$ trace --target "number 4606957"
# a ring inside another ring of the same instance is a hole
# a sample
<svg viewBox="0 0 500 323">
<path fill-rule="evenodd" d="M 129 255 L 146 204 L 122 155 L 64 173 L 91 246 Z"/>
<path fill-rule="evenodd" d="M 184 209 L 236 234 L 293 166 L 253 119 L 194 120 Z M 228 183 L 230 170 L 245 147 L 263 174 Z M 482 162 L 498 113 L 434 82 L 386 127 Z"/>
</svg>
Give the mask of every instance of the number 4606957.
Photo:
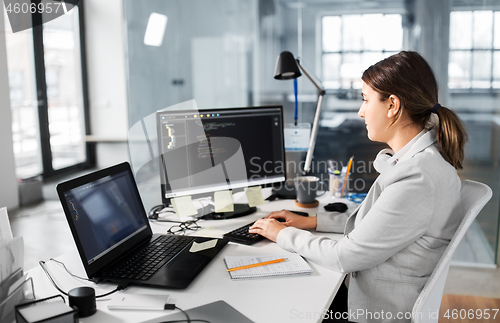
<svg viewBox="0 0 500 323">
<path fill-rule="evenodd" d="M 10 3 L 6 6 L 6 10 L 8 14 L 15 13 L 34 13 L 36 12 L 41 13 L 58 13 L 61 9 L 65 13 L 67 13 L 67 8 L 65 7 L 65 3 L 62 2 L 60 3 Z"/>
<path fill-rule="evenodd" d="M 447 309 L 444 315 L 445 318 L 454 320 L 459 319 L 495 319 L 500 309 L 468 309 L 470 310 L 463 309 L 457 310 L 459 309 L 451 309 L 453 310 Z"/>
</svg>

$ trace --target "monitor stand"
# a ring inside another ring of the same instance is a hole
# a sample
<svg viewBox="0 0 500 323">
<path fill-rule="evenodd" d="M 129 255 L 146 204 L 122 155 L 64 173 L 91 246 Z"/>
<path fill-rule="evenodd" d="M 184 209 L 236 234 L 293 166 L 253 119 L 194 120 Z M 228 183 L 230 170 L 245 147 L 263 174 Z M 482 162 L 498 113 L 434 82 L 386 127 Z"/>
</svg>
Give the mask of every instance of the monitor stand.
<svg viewBox="0 0 500 323">
<path fill-rule="evenodd" d="M 214 212 L 203 215 L 201 218 L 206 220 L 210 220 L 229 219 L 243 216 L 251 214 L 255 212 L 256 212 L 257 208 L 255 207 L 251 207 L 247 204 L 234 204 L 234 211 L 232 212 L 219 212 L 221 213 Z"/>
<path fill-rule="evenodd" d="M 268 198 L 269 200 L 280 199 L 296 199 L 296 190 L 293 181 L 285 181 L 284 183 L 272 189 L 272 195 Z"/>
</svg>

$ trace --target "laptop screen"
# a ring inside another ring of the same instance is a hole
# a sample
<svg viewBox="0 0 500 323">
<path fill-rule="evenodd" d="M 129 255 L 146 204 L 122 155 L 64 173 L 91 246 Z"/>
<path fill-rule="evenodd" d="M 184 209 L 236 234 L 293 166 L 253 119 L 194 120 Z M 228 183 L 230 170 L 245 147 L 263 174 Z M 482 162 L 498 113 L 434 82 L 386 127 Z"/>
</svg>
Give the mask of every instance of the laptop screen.
<svg viewBox="0 0 500 323">
<path fill-rule="evenodd" d="M 112 175 L 110 175 L 74 188 L 63 193 L 70 214 L 88 264 L 92 263 L 136 235 L 144 229 L 147 225 L 140 199 L 133 188 L 135 184 L 130 172 L 125 171 Z"/>
</svg>

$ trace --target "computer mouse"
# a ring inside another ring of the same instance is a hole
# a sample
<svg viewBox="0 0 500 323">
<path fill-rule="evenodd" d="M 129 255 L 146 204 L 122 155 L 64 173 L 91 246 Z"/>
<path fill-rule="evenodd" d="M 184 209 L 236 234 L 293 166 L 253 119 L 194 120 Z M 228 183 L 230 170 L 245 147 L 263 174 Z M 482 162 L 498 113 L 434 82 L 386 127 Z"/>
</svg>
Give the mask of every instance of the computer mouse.
<svg viewBox="0 0 500 323">
<path fill-rule="evenodd" d="M 324 206 L 324 207 L 326 211 L 335 212 L 333 211 L 342 213 L 346 211 L 348 208 L 346 204 L 341 202 L 334 202 L 336 203 L 331 203 L 327 205 Z"/>
</svg>

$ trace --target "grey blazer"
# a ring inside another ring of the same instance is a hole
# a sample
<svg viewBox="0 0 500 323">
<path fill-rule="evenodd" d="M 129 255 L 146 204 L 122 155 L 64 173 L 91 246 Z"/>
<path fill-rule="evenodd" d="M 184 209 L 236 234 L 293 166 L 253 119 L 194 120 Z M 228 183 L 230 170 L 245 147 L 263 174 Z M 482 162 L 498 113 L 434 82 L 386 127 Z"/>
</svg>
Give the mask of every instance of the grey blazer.
<svg viewBox="0 0 500 323">
<path fill-rule="evenodd" d="M 342 273 L 350 273 L 349 294 L 349 320 L 359 322 L 410 322 L 413 305 L 461 221 L 463 214 L 451 214 L 459 198 L 461 182 L 454 167 L 443 159 L 437 148 L 434 129 L 425 133 L 417 140 L 395 165 L 381 173 L 370 189 L 364 202 L 350 215 L 345 226 L 343 238 L 337 241 L 324 237 L 315 236 L 308 231 L 290 227 L 281 230 L 277 238 L 278 245 L 287 250 L 296 252 L 316 263 Z M 334 231 L 339 224 L 334 215 L 322 215 L 317 218 L 317 231 Z"/>
</svg>

